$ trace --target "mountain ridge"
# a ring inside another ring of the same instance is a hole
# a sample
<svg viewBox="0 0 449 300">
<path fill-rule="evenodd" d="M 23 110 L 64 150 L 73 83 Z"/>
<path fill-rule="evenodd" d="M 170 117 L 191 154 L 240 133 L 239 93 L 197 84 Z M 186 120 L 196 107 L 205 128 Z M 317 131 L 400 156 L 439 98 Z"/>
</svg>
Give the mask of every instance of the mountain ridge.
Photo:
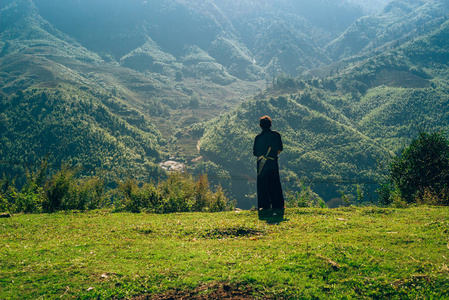
<svg viewBox="0 0 449 300">
<path fill-rule="evenodd" d="M 267 114 L 274 119 L 274 128 L 282 133 L 286 146 L 281 156 L 282 177 L 294 182 L 306 181 L 329 182 L 327 187 L 317 185 L 317 193 L 328 201 L 338 196 L 340 190 L 345 190 L 338 182 L 353 179 L 360 184 L 378 179 L 377 160 L 382 165 L 388 163 L 388 158 L 398 153 L 420 130 L 433 131 L 445 131 L 449 126 L 449 116 L 445 107 L 449 106 L 448 72 L 449 57 L 446 45 L 449 28 L 448 20 L 432 33 L 353 65 L 330 78 L 304 81 L 285 78 L 277 79 L 271 97 L 269 93 L 245 102 L 228 115 L 219 117 L 215 122 L 208 125 L 200 144 L 203 154 L 219 165 L 248 174 L 255 174 L 250 151 L 253 139 L 257 132 L 258 117 Z M 232 128 L 228 134 L 223 128 Z M 245 155 L 241 154 L 246 149 Z"/>
<path fill-rule="evenodd" d="M 39 160 L 51 149 L 53 162 L 60 163 L 68 159 L 79 165 L 160 172 L 157 164 L 172 157 L 195 172 L 207 170 L 212 177 L 223 178 L 241 177 L 253 179 L 252 137 L 258 132 L 257 118 L 270 113 L 286 141 L 283 176 L 293 190 L 303 178 L 332 182 L 359 180 L 372 183 L 376 174 L 376 159 L 386 160 L 413 136 L 419 126 L 432 130 L 444 130 L 449 123 L 444 108 L 448 100 L 447 43 L 449 6 L 439 0 L 392 1 L 384 10 L 367 0 L 358 6 L 352 1 L 335 1 L 319 16 L 311 14 L 324 2 L 282 0 L 276 7 L 266 0 L 249 2 L 180 0 L 129 2 L 123 0 L 105 1 L 8 0 L 0 5 L 0 128 L 5 131 L 0 137 L 0 152 L 16 161 Z M 250 181 L 226 185 L 244 202 L 254 196 Z M 326 183 L 319 193 L 327 200 L 338 196 L 344 186 Z M 365 42 L 357 44 L 347 37 L 351 35 L 365 35 Z M 395 16 L 391 23 L 381 21 Z M 27 151 L 19 151 L 25 145 Z"/>
</svg>

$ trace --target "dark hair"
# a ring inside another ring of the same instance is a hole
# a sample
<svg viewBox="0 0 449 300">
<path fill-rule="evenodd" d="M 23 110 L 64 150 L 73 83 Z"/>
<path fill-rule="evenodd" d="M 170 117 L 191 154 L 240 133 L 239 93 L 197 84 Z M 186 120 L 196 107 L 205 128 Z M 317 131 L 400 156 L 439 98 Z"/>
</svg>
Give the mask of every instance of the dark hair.
<svg viewBox="0 0 449 300">
<path fill-rule="evenodd" d="M 266 115 L 260 118 L 260 127 L 263 129 L 268 129 L 270 128 L 272 124 L 272 119 L 268 116 Z"/>
</svg>

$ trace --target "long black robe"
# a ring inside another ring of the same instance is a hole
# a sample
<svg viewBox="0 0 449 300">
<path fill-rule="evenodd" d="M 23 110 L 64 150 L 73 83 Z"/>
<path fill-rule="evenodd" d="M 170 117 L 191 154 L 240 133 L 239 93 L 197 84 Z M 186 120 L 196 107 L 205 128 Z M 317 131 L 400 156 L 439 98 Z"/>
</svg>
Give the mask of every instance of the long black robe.
<svg viewBox="0 0 449 300">
<path fill-rule="evenodd" d="M 277 157 L 278 152 L 283 150 L 283 146 L 280 134 L 277 132 L 270 129 L 264 129 L 261 133 L 257 135 L 254 142 L 253 153 L 256 157 L 266 156 L 268 150 L 271 146 L 271 149 L 261 172 L 257 177 L 257 186 L 258 208 L 269 209 L 280 209 L 284 208 L 284 200 L 279 174 L 278 155 Z M 257 160 L 257 169 L 260 163 L 263 160 Z"/>
</svg>

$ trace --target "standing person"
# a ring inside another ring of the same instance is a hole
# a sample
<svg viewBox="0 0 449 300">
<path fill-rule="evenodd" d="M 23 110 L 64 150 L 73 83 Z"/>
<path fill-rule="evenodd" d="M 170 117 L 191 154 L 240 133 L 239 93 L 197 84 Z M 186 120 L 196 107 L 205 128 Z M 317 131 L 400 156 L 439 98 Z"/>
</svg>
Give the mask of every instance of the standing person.
<svg viewBox="0 0 449 300">
<path fill-rule="evenodd" d="M 279 173 L 278 156 L 283 149 L 283 146 L 281 136 L 278 132 L 271 130 L 272 120 L 269 116 L 264 116 L 260 118 L 260 125 L 262 132 L 256 136 L 253 149 L 253 153 L 257 158 L 257 186 L 258 206 L 259 210 L 274 209 L 284 209 L 284 199 L 281 186 Z"/>
</svg>

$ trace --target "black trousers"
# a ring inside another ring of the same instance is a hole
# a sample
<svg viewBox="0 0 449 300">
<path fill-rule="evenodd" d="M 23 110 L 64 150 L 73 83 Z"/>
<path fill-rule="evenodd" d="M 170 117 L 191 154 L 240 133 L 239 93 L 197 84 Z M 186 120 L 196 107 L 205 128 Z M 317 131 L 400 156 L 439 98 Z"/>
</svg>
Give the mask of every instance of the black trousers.
<svg viewBox="0 0 449 300">
<path fill-rule="evenodd" d="M 257 185 L 258 207 L 260 209 L 283 209 L 285 204 L 281 185 L 280 180 L 279 172 L 278 168 L 271 168 L 266 170 L 264 169 L 261 174 L 257 178 Z"/>
</svg>

